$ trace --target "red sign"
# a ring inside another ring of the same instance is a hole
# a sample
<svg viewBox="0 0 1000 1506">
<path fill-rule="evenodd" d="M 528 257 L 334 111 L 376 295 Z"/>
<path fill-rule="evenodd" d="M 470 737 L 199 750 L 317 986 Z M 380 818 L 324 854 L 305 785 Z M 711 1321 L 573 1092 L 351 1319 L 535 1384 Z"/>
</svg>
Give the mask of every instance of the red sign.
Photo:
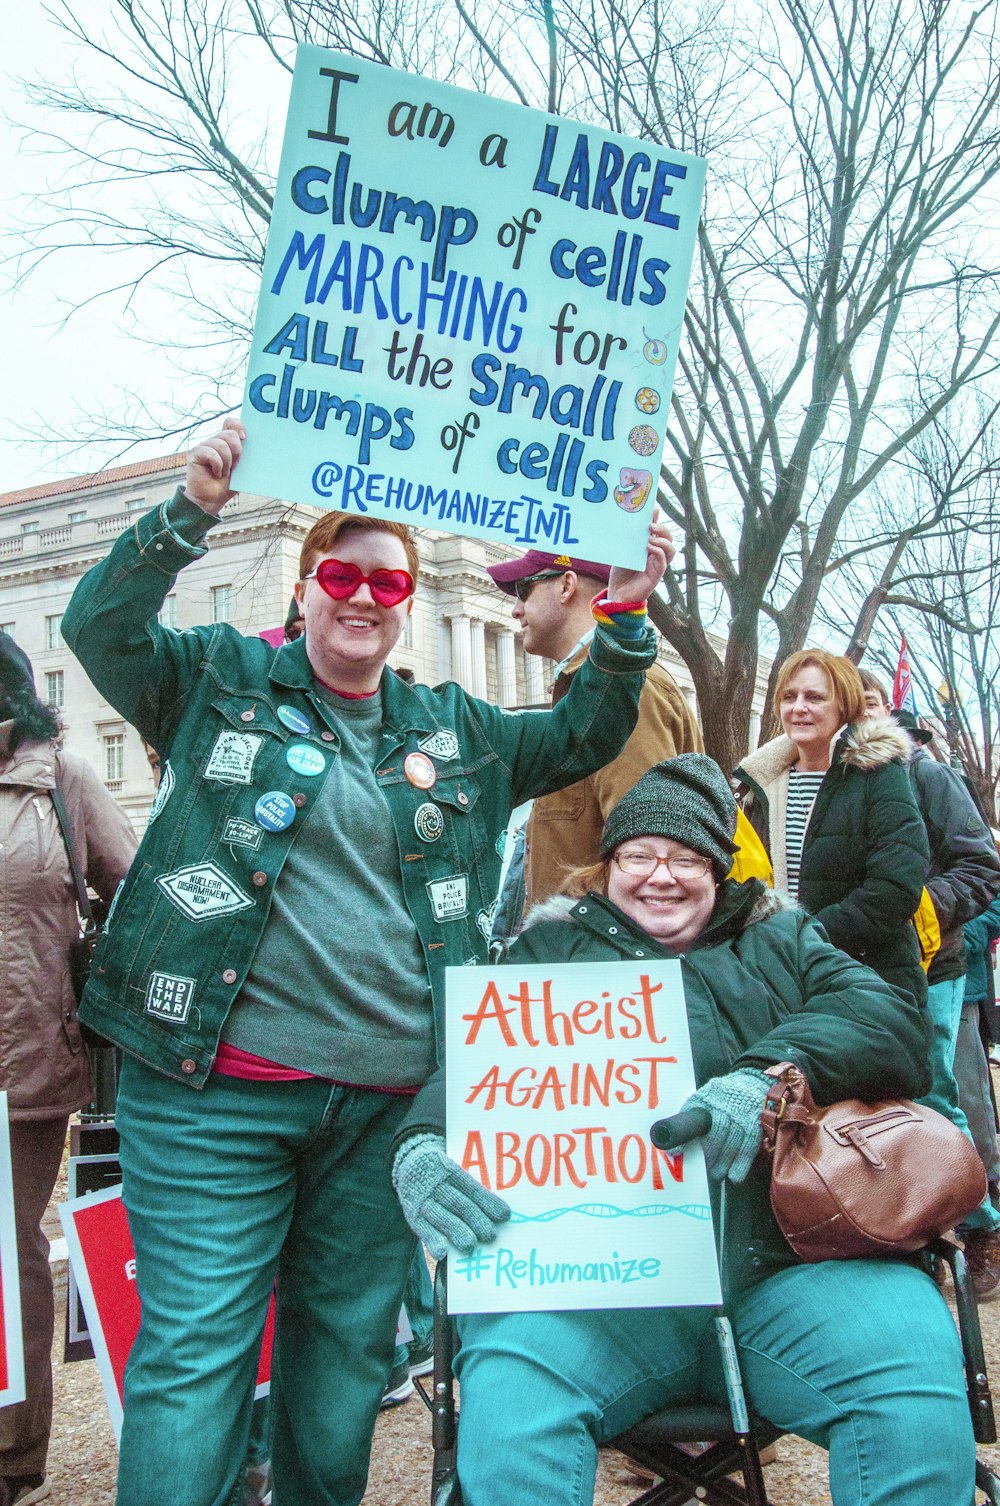
<svg viewBox="0 0 1000 1506">
<path fill-rule="evenodd" d="M 13 1195 L 6 1093 L 0 1092 L 0 1408 L 25 1400 L 22 1335 L 16 1238 L 13 1208 Z"/>
<path fill-rule="evenodd" d="M 123 1408 L 123 1386 L 125 1365 L 139 1327 L 140 1303 L 135 1278 L 135 1255 L 119 1185 L 67 1202 L 59 1208 L 71 1261 L 84 1308 L 115 1436 L 120 1437 Z M 255 1396 L 266 1395 L 269 1386 L 274 1320 L 274 1298 L 272 1294 L 264 1331 Z"/>
</svg>

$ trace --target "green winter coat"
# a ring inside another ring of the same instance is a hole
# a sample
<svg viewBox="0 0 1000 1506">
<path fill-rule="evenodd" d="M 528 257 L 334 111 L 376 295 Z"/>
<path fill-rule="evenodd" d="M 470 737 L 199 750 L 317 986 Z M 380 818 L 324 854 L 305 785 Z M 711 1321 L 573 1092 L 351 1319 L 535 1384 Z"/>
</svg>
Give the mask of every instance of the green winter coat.
<svg viewBox="0 0 1000 1506">
<path fill-rule="evenodd" d="M 758 881 L 725 883 L 707 928 L 682 960 L 682 974 L 697 1084 L 738 1067 L 766 1068 L 787 1059 L 805 1072 L 818 1104 L 855 1096 L 870 1101 L 893 1096 L 916 1097 L 928 1090 L 930 1040 L 927 1010 L 828 943 L 817 925 L 799 909 L 781 909 L 782 900 Z M 553 964 L 663 958 L 676 955 L 648 935 L 606 898 L 592 893 L 577 901 L 562 898 L 536 908 L 508 953 L 511 964 Z M 725 1184 L 723 1259 L 724 1289 L 730 1294 L 799 1261 L 778 1230 L 769 1202 L 769 1164 L 761 1157 L 744 1184 Z M 396 1139 L 397 1146 L 414 1133 L 444 1130 L 444 1073 L 440 1070 L 420 1092 Z M 720 1187 L 711 1183 L 716 1229 L 721 1227 Z"/>
<path fill-rule="evenodd" d="M 918 1002 L 926 999 L 926 979 L 919 961 L 919 944 L 911 919 L 918 905 L 928 869 L 929 850 L 925 827 L 915 800 L 908 765 L 910 746 L 905 732 L 884 719 L 851 725 L 836 741 L 830 769 L 822 781 L 806 830 L 799 879 L 798 901 L 822 926 L 833 943 L 895 985 L 908 989 Z M 784 838 L 789 769 L 797 756 L 794 746 L 784 734 L 747 757 L 732 776 L 749 790 L 746 813 L 771 856 L 777 889 L 787 887 Z"/>
<path fill-rule="evenodd" d="M 339 748 L 336 718 L 317 693 L 304 639 L 276 649 L 225 624 L 177 632 L 159 625 L 158 612 L 181 567 L 204 555 L 209 517 L 179 494 L 129 527 L 105 560 L 83 577 L 63 617 L 63 634 L 99 691 L 162 754 L 163 775 L 145 836 L 98 945 L 80 1014 L 85 1023 L 159 1070 L 200 1088 L 211 1070 L 222 1027 L 250 969 L 283 864 L 331 771 Z M 382 674 L 383 728 L 374 770 L 396 829 L 403 896 L 423 948 L 438 1025 L 442 1019 L 444 967 L 484 961 L 500 869 L 497 847 L 514 805 L 581 779 L 618 754 L 634 724 L 645 668 L 656 655 L 652 629 L 627 646 L 598 626 L 590 655 L 566 699 L 551 711 L 510 715 L 466 693 L 459 685 L 408 686 L 388 669 Z M 444 815 L 438 839 L 419 841 L 414 817 L 429 796 L 404 776 L 404 757 L 420 748 L 435 762 L 434 802 Z M 254 817 L 257 800 L 278 791 L 294 801 L 293 821 L 283 830 L 264 830 Z M 323 758 L 322 771 L 304 779 L 284 757 L 292 742 L 306 744 Z M 305 718 L 309 732 L 290 732 L 279 713 Z M 316 898 L 316 924 L 321 926 L 324 896 Z"/>
</svg>

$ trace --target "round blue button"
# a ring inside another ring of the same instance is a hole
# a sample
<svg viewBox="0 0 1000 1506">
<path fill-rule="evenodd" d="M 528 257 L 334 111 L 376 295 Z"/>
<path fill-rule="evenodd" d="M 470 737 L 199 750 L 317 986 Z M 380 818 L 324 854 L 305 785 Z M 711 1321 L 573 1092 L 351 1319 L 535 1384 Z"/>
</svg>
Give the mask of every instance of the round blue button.
<svg viewBox="0 0 1000 1506">
<path fill-rule="evenodd" d="M 296 734 L 305 735 L 311 730 L 311 722 L 307 717 L 295 708 L 287 705 L 282 705 L 277 708 L 277 717 L 285 727 Z"/>
<path fill-rule="evenodd" d="M 319 775 L 324 771 L 326 764 L 326 759 L 320 751 L 307 744 L 293 744 L 286 751 L 285 757 L 287 763 L 292 770 L 301 775 L 309 777 Z"/>
<path fill-rule="evenodd" d="M 291 825 L 295 817 L 296 809 L 292 799 L 284 791 L 276 790 L 262 795 L 256 802 L 254 809 L 255 818 L 258 825 L 268 832 L 281 832 Z"/>
</svg>

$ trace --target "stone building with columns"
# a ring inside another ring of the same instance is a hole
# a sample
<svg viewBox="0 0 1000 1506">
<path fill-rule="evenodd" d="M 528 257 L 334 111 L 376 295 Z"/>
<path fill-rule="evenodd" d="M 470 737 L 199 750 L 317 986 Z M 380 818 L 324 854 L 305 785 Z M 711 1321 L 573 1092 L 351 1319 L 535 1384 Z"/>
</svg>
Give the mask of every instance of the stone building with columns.
<svg viewBox="0 0 1000 1506">
<path fill-rule="evenodd" d="M 0 495 L 0 622 L 32 659 L 39 694 L 63 714 L 66 746 L 87 758 L 141 830 L 152 798 L 153 784 L 146 751 L 137 734 L 98 693 L 61 639 L 61 616 L 81 575 L 105 554 L 132 518 L 168 497 L 184 477 L 185 454 L 136 463 Z M 485 700 L 510 708 L 548 705 L 550 665 L 525 653 L 510 614 L 510 600 L 493 586 L 484 568 L 519 551 L 452 534 L 418 530 L 421 576 L 411 618 L 389 662 L 431 685 L 451 678 Z M 204 623 L 228 621 L 245 634 L 282 625 L 297 576 L 301 542 L 320 510 L 242 492 L 228 504 L 209 537 L 209 553 L 182 571 L 165 601 L 160 621 L 177 630 Z M 693 684 L 684 664 L 663 643 L 662 660 L 694 706 Z"/>
</svg>

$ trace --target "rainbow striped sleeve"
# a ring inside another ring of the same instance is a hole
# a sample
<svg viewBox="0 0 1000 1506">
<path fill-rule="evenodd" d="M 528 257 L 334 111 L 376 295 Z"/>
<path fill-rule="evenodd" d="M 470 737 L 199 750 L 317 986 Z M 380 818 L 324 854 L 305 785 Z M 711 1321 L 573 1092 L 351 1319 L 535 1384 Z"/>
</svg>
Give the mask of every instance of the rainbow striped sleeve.
<svg viewBox="0 0 1000 1506">
<path fill-rule="evenodd" d="M 642 636 L 646 627 L 646 602 L 615 602 L 607 600 L 606 593 L 601 592 L 591 600 L 591 610 L 596 622 L 621 640 L 631 640 Z"/>
</svg>

